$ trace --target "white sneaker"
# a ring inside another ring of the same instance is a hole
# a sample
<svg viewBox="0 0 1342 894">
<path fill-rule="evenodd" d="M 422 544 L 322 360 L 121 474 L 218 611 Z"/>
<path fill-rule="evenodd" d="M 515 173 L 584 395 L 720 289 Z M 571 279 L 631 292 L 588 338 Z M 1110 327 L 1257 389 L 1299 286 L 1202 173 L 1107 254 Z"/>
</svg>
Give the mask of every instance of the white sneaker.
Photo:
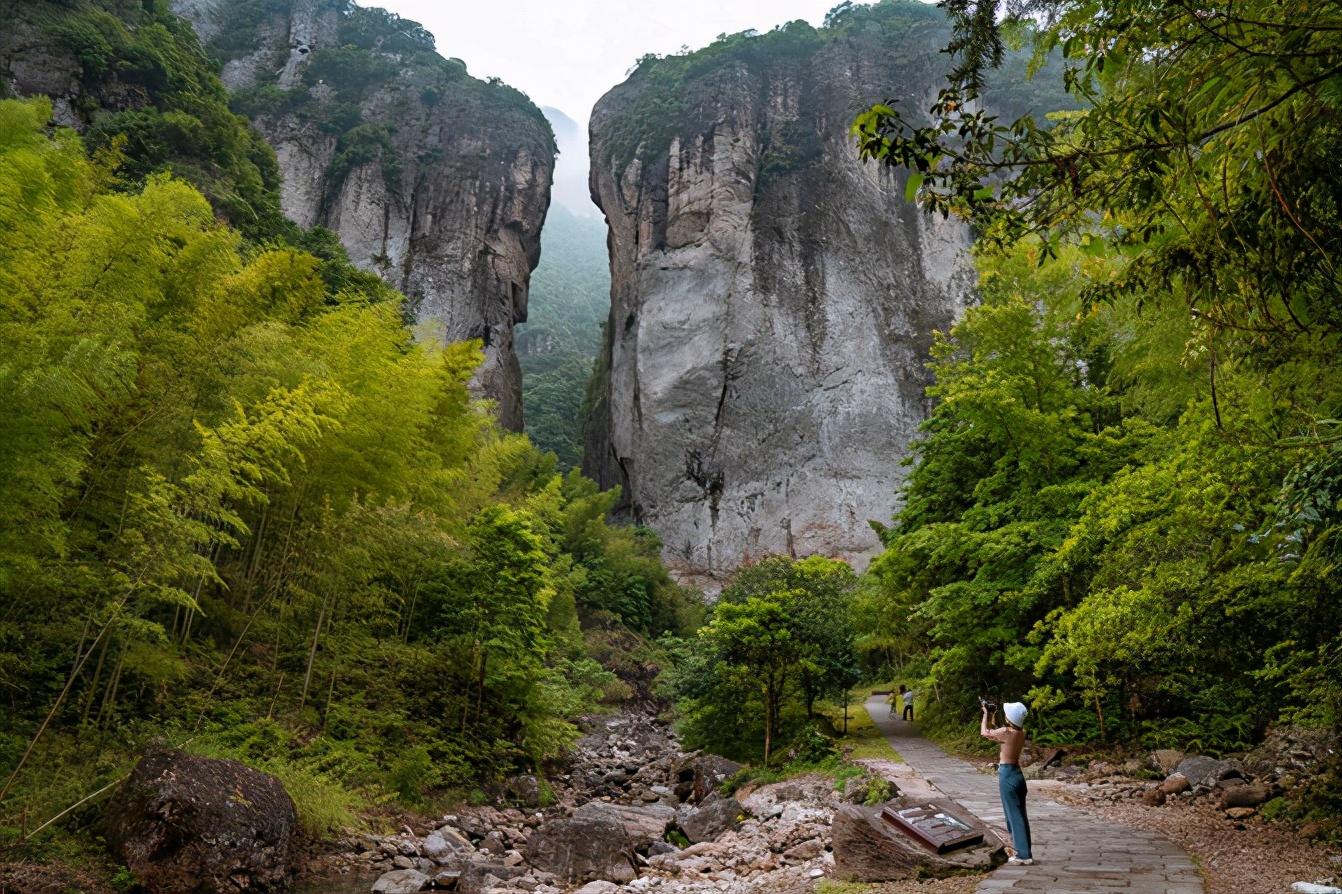
<svg viewBox="0 0 1342 894">
<path fill-rule="evenodd" d="M 1020 858 L 1013 855 L 1006 861 L 1011 865 L 1033 865 L 1035 861 L 1031 858 Z"/>
</svg>

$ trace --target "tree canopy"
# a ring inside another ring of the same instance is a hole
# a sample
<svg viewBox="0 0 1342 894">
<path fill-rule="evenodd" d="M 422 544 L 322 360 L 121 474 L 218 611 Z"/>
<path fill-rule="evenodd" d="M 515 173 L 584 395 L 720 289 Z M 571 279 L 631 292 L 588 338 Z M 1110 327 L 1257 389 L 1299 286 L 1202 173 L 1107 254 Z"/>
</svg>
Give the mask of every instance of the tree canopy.
<svg viewBox="0 0 1342 894">
<path fill-rule="evenodd" d="M 1109 737 L 1217 751 L 1245 747 L 1274 722 L 1342 725 L 1342 619 L 1335 598 L 1341 505 L 1334 479 L 1341 442 L 1337 259 L 1342 191 L 1335 163 L 1342 98 L 1342 22 L 1331 5 L 1245 2 L 1217 8 L 1111 0 L 1007 3 L 949 0 L 956 67 L 927 124 L 919 111 L 880 103 L 858 117 L 853 130 L 865 157 L 906 171 L 907 192 L 932 213 L 964 215 L 979 234 L 982 304 L 936 341 L 932 364 L 936 399 L 894 522 L 860 605 L 874 660 L 917 664 L 942 695 L 933 722 L 965 719 L 981 690 L 1031 695 L 1044 736 L 1060 741 Z M 1036 61 L 1061 50 L 1065 83 L 1080 108 L 1049 116 L 1001 119 L 980 99 L 985 81 L 1009 48 L 1031 44 Z"/>
<path fill-rule="evenodd" d="M 387 793 L 410 805 L 470 789 L 559 753 L 578 735 L 572 720 L 621 686 L 588 656 L 579 622 L 603 613 L 647 634 L 693 629 L 693 603 L 666 577 L 655 540 L 604 521 L 612 499 L 576 473 L 561 477 L 552 456 L 497 428 L 488 404 L 472 398 L 466 386 L 481 357 L 478 343 L 442 345 L 413 338 L 404 324 L 400 296 L 367 278 L 333 290 L 314 256 L 284 245 L 256 245 L 219 221 L 205 197 L 185 182 L 160 173 L 126 189 L 115 155 L 90 160 L 74 132 L 49 126 L 49 101 L 0 101 L 0 486 L 0 832 L 12 839 L 22 815 L 44 819 L 124 773 L 136 745 L 154 737 L 272 769 L 288 783 L 312 832 L 355 822 L 353 811 Z"/>
</svg>

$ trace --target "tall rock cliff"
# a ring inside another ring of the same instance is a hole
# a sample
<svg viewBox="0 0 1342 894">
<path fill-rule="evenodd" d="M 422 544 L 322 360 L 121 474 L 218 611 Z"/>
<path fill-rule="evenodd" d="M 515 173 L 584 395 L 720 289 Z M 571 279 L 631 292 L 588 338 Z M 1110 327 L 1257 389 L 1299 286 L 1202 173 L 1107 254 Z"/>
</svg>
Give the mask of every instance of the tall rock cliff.
<svg viewBox="0 0 1342 894">
<path fill-rule="evenodd" d="M 824 554 L 860 560 L 880 547 L 868 521 L 891 518 L 910 441 L 927 410 L 925 364 L 933 330 L 947 328 L 970 300 L 974 281 L 965 226 L 927 217 L 903 199 L 904 179 L 858 159 L 848 130 L 856 111 L 890 97 L 929 106 L 944 72 L 946 29 L 941 11 L 913 2 L 837 9 L 821 31 L 799 21 L 764 35 L 736 35 L 691 55 L 647 60 L 597 104 L 591 120 L 591 193 L 608 220 L 612 284 L 606 343 L 589 399 L 584 468 L 604 486 L 621 485 L 626 514 L 661 534 L 668 563 L 684 578 L 708 584 L 751 558 L 773 553 Z"/>
<path fill-rule="evenodd" d="M 247 121 L 229 110 L 229 96 L 191 26 L 158 4 L 129 0 L 0 0 L 0 97 L 45 95 L 51 99 L 55 123 L 82 131 L 89 151 L 98 152 L 117 146 L 122 159 L 118 173 L 129 184 L 166 169 L 196 186 L 210 199 L 218 213 L 253 239 L 262 241 L 298 232 L 281 216 L 278 190 L 280 179 L 273 152 Z"/>
<path fill-rule="evenodd" d="M 432 36 L 417 24 L 381 10 L 358 7 L 340 0 L 175 0 L 174 9 L 192 21 L 213 52 L 223 60 L 223 82 L 235 92 L 235 102 L 274 147 L 282 176 L 281 200 L 284 213 L 302 226 L 320 225 L 336 232 L 354 264 L 375 271 L 408 296 L 415 318 L 430 334 L 447 340 L 482 339 L 487 357 L 476 378 L 481 392 L 498 402 L 500 422 L 514 430 L 522 427 L 521 374 L 514 348 L 513 327 L 526 318 L 530 275 L 539 260 L 541 231 L 549 201 L 556 146 L 547 120 L 525 96 L 501 83 L 473 79 L 461 61 L 437 55 Z"/>
</svg>

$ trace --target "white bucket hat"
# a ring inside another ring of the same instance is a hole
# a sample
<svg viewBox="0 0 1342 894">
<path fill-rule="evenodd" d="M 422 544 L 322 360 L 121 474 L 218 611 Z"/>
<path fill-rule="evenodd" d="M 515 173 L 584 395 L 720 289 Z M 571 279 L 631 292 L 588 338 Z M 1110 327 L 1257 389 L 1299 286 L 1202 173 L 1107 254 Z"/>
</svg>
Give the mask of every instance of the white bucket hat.
<svg viewBox="0 0 1342 894">
<path fill-rule="evenodd" d="M 1019 702 L 1006 703 L 1003 708 L 1005 716 L 1008 722 L 1017 727 L 1023 727 L 1028 711 L 1025 705 Z"/>
</svg>

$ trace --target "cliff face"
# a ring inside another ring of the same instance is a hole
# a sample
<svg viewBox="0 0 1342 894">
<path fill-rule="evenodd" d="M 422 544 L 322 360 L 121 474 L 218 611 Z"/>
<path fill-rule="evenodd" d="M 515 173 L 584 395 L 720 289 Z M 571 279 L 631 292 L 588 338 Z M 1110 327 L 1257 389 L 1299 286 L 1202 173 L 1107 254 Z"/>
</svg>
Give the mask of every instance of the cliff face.
<svg viewBox="0 0 1342 894">
<path fill-rule="evenodd" d="M 235 107 L 246 114 L 275 150 L 283 180 L 280 191 L 283 212 L 303 227 L 322 226 L 336 232 L 354 264 L 377 273 L 408 296 L 415 318 L 430 335 L 451 341 L 478 338 L 484 341 L 486 359 L 477 376 L 478 390 L 497 402 L 501 423 L 516 430 L 522 427 L 521 375 L 513 342 L 513 327 L 526 318 L 529 277 L 540 257 L 540 231 L 548 208 L 555 153 L 553 136 L 541 112 L 515 89 L 470 78 L 463 63 L 436 55 L 432 37 L 419 26 L 377 9 L 351 8 L 339 0 L 286 0 L 261 4 L 237 0 L 175 0 L 174 9 L 190 20 L 215 54 L 223 59 L 223 81 L 235 93 Z"/>
<path fill-rule="evenodd" d="M 208 197 L 218 213 L 250 238 L 263 241 L 294 228 L 281 217 L 278 195 L 279 176 L 273 152 L 245 120 L 230 111 L 228 95 L 190 25 L 157 4 L 146 4 L 133 0 L 28 0 L 0 4 L 0 96 L 49 96 L 55 122 L 82 131 L 89 149 L 96 152 L 118 145 L 122 160 L 118 173 L 132 183 L 165 169 L 192 183 Z"/>
<path fill-rule="evenodd" d="M 598 103 L 591 120 L 592 196 L 608 218 L 612 276 L 611 313 L 586 428 L 584 470 L 604 485 L 624 488 L 624 512 L 662 535 L 667 561 L 682 577 L 708 584 L 750 559 L 769 554 L 825 554 L 860 560 L 880 547 L 868 519 L 887 521 L 893 512 L 909 443 L 925 414 L 926 358 L 933 330 L 947 328 L 970 300 L 974 276 L 966 254 L 970 236 L 961 224 L 929 218 L 903 200 L 904 179 L 858 159 L 847 130 L 856 112 L 877 100 L 905 97 L 928 106 L 943 71 L 944 26 L 938 10 L 886 5 L 886 16 L 817 32 L 800 22 L 762 37 L 730 39 L 693 55 L 646 63 Z"/>
</svg>

